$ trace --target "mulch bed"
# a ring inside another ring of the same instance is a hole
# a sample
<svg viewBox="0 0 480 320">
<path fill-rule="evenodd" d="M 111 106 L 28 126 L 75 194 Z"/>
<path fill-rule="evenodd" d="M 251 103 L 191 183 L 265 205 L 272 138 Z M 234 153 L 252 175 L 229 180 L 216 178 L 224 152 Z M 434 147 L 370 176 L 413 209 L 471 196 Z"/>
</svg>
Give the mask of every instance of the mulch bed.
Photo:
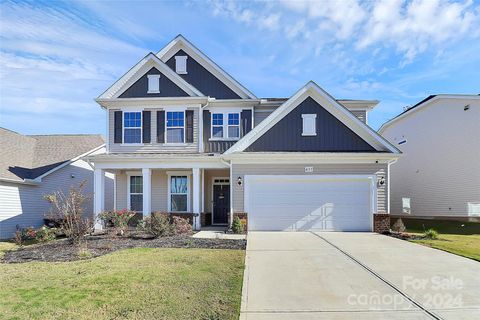
<svg viewBox="0 0 480 320">
<path fill-rule="evenodd" d="M 394 232 L 390 232 L 386 233 L 383 233 L 386 235 L 403 240 L 420 240 L 425 238 L 421 235 L 417 235 L 401 232 L 402 233 Z"/>
<path fill-rule="evenodd" d="M 82 256 L 78 253 L 86 248 L 90 254 L 87 258 L 92 258 L 104 255 L 119 250 L 131 248 L 191 248 L 214 249 L 232 249 L 245 250 L 247 240 L 214 239 L 201 239 L 191 238 L 190 235 L 182 235 L 158 238 L 151 238 L 145 235 L 133 235 L 129 237 L 119 237 L 113 238 L 107 235 L 94 235 L 86 237 L 85 245 L 79 247 L 72 244 L 66 239 L 55 240 L 49 243 L 31 245 L 15 250 L 5 252 L 4 256 L 1 262 L 6 263 L 21 263 L 34 261 L 53 262 L 59 262 L 81 260 Z"/>
</svg>

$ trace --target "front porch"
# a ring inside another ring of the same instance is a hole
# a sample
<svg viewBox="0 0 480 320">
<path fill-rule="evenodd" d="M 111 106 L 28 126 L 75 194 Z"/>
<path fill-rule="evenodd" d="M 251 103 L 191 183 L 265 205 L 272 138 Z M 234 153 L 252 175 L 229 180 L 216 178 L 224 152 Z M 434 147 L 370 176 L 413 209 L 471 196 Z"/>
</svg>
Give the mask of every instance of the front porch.
<svg viewBox="0 0 480 320">
<path fill-rule="evenodd" d="M 94 177 L 95 186 L 94 197 L 95 229 L 100 230 L 104 227 L 97 217 L 105 208 L 104 178 L 106 172 L 114 174 L 114 210 L 128 209 L 137 212 L 140 219 L 154 212 L 162 212 L 183 217 L 189 219 L 196 231 L 206 226 L 221 226 L 226 228 L 230 225 L 232 212 L 230 171 L 229 167 L 217 168 L 132 168 L 125 166 L 125 168 L 110 168 L 96 165 Z"/>
</svg>

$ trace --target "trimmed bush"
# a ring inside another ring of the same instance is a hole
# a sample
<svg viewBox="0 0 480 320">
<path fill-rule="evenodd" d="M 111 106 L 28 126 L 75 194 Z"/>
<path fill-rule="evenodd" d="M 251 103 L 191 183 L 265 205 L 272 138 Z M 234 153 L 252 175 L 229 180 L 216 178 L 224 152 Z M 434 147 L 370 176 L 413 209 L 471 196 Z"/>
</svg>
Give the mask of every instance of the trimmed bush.
<svg viewBox="0 0 480 320">
<path fill-rule="evenodd" d="M 393 225 L 391 229 L 395 232 L 397 232 L 401 233 L 405 232 L 406 228 L 401 218 L 400 218 L 396 220 L 396 221 Z"/>
<path fill-rule="evenodd" d="M 187 234 L 192 232 L 192 227 L 188 219 L 176 216 L 172 216 L 171 219 L 174 229 L 174 233 L 177 234 Z"/>
<path fill-rule="evenodd" d="M 42 226 L 42 227 L 37 230 L 36 229 L 36 234 L 35 239 L 39 242 L 47 242 L 55 240 L 56 236 L 56 229 L 52 228 L 49 228 L 45 226 Z"/>
<path fill-rule="evenodd" d="M 240 234 L 244 232 L 244 225 L 242 223 L 241 219 L 238 217 L 234 217 L 232 225 L 232 231 L 237 234 Z"/>
<path fill-rule="evenodd" d="M 435 229 L 431 228 L 427 230 L 423 233 L 424 238 L 433 240 L 438 239 L 438 233 Z"/>
<path fill-rule="evenodd" d="M 130 211 L 126 209 L 123 209 L 119 211 L 108 211 L 102 212 L 99 216 L 105 223 L 106 225 L 111 224 L 115 230 L 116 235 L 124 235 L 128 228 L 128 222 L 137 214 L 133 211 Z"/>
<path fill-rule="evenodd" d="M 168 213 L 155 212 L 149 217 L 145 217 L 138 225 L 138 229 L 146 232 L 156 237 L 161 237 L 170 236 L 175 234 L 175 230 L 174 225 L 170 223 L 170 219 Z"/>
</svg>

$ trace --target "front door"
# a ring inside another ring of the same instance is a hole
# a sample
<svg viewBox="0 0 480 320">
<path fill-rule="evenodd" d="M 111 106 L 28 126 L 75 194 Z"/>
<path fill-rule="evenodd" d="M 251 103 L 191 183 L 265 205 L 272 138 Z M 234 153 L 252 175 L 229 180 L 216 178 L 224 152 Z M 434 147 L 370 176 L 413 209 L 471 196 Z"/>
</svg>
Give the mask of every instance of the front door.
<svg viewBox="0 0 480 320">
<path fill-rule="evenodd" d="M 228 224 L 228 216 L 230 204 L 230 185 L 213 185 L 213 224 Z"/>
</svg>

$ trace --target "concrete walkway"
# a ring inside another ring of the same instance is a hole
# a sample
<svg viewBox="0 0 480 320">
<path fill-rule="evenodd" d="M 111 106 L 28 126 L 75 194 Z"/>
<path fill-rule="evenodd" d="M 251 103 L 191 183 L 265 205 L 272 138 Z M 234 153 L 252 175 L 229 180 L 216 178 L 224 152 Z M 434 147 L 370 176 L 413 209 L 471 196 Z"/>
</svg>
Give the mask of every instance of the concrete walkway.
<svg viewBox="0 0 480 320">
<path fill-rule="evenodd" d="M 254 232 L 249 232 L 241 311 L 241 319 L 439 319 L 464 319 L 480 318 L 480 263 L 436 250 L 377 234 L 363 233 Z"/>
</svg>

